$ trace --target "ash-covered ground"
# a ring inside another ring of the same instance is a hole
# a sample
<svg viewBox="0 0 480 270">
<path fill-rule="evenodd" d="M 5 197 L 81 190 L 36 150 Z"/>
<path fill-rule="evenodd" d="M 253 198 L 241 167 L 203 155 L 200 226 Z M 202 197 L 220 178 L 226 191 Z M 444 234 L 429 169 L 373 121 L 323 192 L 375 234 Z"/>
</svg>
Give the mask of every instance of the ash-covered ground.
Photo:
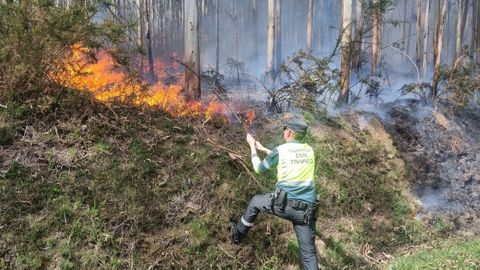
<svg viewBox="0 0 480 270">
<path fill-rule="evenodd" d="M 457 111 L 450 110 L 448 106 L 440 104 L 433 107 L 413 99 L 405 99 L 382 105 L 387 113 L 383 119 L 386 129 L 391 135 L 409 168 L 412 187 L 422 205 L 418 217 L 434 219 L 438 217 L 443 217 L 450 221 L 455 230 L 467 230 L 476 235 L 480 235 L 480 181 L 480 108 L 467 108 Z"/>
</svg>

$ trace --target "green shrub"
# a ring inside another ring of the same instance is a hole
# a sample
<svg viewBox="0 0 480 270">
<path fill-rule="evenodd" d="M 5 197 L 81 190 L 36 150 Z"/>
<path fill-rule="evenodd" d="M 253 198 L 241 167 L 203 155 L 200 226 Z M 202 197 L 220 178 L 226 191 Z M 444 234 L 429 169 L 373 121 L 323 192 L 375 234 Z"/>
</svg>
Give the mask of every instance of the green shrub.
<svg viewBox="0 0 480 270">
<path fill-rule="evenodd" d="M 52 90 L 52 81 L 48 78 L 53 74 L 60 71 L 65 67 L 57 64 L 59 60 L 64 59 L 69 52 L 69 48 L 76 43 L 88 47 L 100 47 L 101 43 L 113 45 L 125 31 L 113 31 L 112 23 L 108 20 L 101 24 L 94 23 L 92 18 L 96 13 L 94 6 L 86 4 L 82 1 L 72 5 L 68 8 L 54 6 L 54 1 L 42 0 L 29 0 L 27 1 L 17 1 L 7 4 L 0 4 L 0 78 L 0 98 L 7 101 L 22 101 L 37 98 L 44 94 L 50 94 Z"/>
</svg>

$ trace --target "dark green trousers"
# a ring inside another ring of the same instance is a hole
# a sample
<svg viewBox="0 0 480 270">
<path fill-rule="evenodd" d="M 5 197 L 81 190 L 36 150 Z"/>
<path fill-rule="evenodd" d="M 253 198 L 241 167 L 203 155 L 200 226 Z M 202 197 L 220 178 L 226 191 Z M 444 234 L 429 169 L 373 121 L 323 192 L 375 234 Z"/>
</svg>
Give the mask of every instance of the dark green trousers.
<svg viewBox="0 0 480 270">
<path fill-rule="evenodd" d="M 237 228 L 241 234 L 246 234 L 251 226 L 252 227 L 257 216 L 260 212 L 264 212 L 275 215 L 292 222 L 298 242 L 300 251 L 300 256 L 303 267 L 303 269 L 308 270 L 318 269 L 318 262 L 316 253 L 315 238 L 315 218 L 311 218 L 307 225 L 304 220 L 306 209 L 295 209 L 288 205 L 282 208 L 277 206 L 271 207 L 272 203 L 272 197 L 274 193 L 270 193 L 263 195 L 257 195 L 253 197 L 238 223 Z"/>
</svg>

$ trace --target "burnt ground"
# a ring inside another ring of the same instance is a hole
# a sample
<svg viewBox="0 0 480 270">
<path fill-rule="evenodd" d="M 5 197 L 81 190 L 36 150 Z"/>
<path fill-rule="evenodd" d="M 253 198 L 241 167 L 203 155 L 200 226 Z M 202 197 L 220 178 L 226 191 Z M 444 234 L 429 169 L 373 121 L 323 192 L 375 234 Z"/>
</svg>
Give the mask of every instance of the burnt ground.
<svg viewBox="0 0 480 270">
<path fill-rule="evenodd" d="M 458 111 L 450 110 L 448 106 L 439 104 L 434 107 L 425 104 L 417 100 L 400 100 L 395 102 L 384 105 L 388 115 L 384 120 L 385 127 L 392 137 L 403 158 L 409 166 L 410 180 L 420 203 L 420 210 L 417 217 L 433 221 L 439 219 L 446 220 L 454 231 L 467 231 L 476 235 L 480 235 L 480 171 L 480 109 L 468 108 Z"/>
</svg>

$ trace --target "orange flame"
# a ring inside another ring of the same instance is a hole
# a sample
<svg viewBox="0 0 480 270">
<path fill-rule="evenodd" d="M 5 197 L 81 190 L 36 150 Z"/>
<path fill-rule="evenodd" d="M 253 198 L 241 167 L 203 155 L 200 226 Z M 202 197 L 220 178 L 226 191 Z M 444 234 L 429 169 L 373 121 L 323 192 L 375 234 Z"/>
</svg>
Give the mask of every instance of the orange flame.
<svg viewBox="0 0 480 270">
<path fill-rule="evenodd" d="M 256 115 L 255 116 L 255 111 L 247 111 L 246 115 L 245 113 L 245 119 L 247 120 L 245 120 L 248 125 L 251 125 L 252 124 L 254 120 Z"/>
<path fill-rule="evenodd" d="M 160 82 L 152 85 L 131 78 L 120 68 L 116 67 L 115 62 L 111 56 L 104 51 L 100 51 L 95 54 L 97 61 L 92 61 L 87 55 L 93 52 L 79 45 L 72 46 L 71 55 L 60 64 L 64 66 L 63 71 L 51 75 L 54 81 L 66 87 L 84 91 L 88 91 L 92 92 L 96 99 L 106 102 L 117 100 L 123 102 L 130 101 L 137 105 L 146 105 L 160 108 L 174 116 L 199 116 L 209 119 L 220 116 L 224 118 L 224 107 L 212 99 L 206 107 L 197 101 L 187 102 L 181 94 L 182 85 L 171 85 L 167 86 L 162 83 L 163 79 L 167 78 L 168 73 L 165 71 L 164 66 L 159 60 L 155 61 L 155 73 Z"/>
</svg>

